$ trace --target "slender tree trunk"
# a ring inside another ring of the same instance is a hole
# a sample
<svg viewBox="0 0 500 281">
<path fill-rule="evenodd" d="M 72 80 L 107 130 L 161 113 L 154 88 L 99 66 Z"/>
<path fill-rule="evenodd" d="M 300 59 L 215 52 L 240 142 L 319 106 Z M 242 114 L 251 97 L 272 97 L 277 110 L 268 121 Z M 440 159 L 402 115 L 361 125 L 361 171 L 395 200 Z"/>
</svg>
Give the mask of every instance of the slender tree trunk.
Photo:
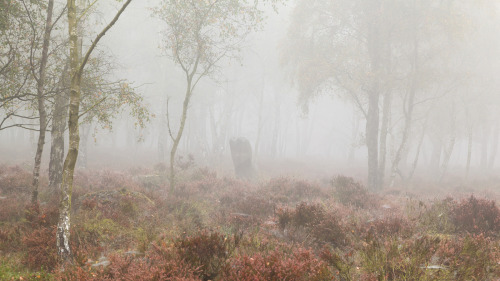
<svg viewBox="0 0 500 281">
<path fill-rule="evenodd" d="M 52 193 L 59 189 L 62 179 L 62 174 L 63 168 L 65 143 L 64 136 L 68 114 L 68 95 L 66 91 L 62 91 L 59 89 L 55 97 L 55 102 L 52 117 L 51 146 L 49 168 L 49 188 Z M 68 65 L 66 63 L 61 77 L 60 84 L 64 86 Z"/>
<path fill-rule="evenodd" d="M 356 106 L 353 106 L 352 118 L 351 127 L 351 141 L 349 149 L 348 160 L 349 162 L 353 163 L 355 160 L 355 153 L 359 143 L 358 138 L 360 123 L 360 119 L 356 111 Z"/>
<path fill-rule="evenodd" d="M 259 97 L 259 103 L 258 108 L 259 106 L 258 114 L 257 131 L 257 135 L 255 143 L 254 155 L 254 159 L 257 159 L 259 152 L 259 148 L 261 136 L 262 129 L 264 125 L 263 122 L 263 117 L 264 97 L 264 80 L 263 78 L 262 85 L 262 86 Z"/>
<path fill-rule="evenodd" d="M 369 19 L 367 23 L 368 32 L 367 37 L 367 46 L 370 59 L 371 71 L 373 75 L 370 88 L 368 92 L 368 107 L 366 127 L 366 139 L 368 154 L 368 188 L 372 190 L 379 190 L 381 186 L 378 178 L 379 170 L 379 132 L 380 118 L 379 109 L 380 87 L 381 61 L 381 57 L 382 45 L 380 25 L 381 17 L 381 0 L 365 0 L 366 11 Z"/>
<path fill-rule="evenodd" d="M 52 28 L 52 17 L 54 2 L 54 0 L 49 0 L 47 8 L 46 24 L 44 34 L 42 50 L 42 54 L 40 62 L 39 75 L 37 83 L 37 98 L 39 115 L 40 119 L 39 134 L 34 164 L 32 188 L 32 203 L 36 203 L 38 201 L 39 179 L 41 162 L 45 141 L 47 122 L 47 115 L 45 105 L 44 89 L 46 74 L 46 67 L 49 55 L 48 50 L 50 45 L 50 41 Z"/>
<path fill-rule="evenodd" d="M 64 162 L 61 189 L 61 195 L 59 209 L 59 217 L 56 234 L 56 241 L 58 253 L 62 268 L 64 270 L 65 265 L 72 262 L 72 256 L 69 244 L 70 238 L 70 218 L 74 171 L 78 155 L 79 143 L 80 139 L 79 132 L 79 113 L 81 93 L 81 76 L 85 66 L 92 52 L 100 40 L 112 26 L 116 23 L 120 16 L 132 0 L 127 0 L 122 6 L 113 19 L 98 35 L 93 41 L 81 63 L 79 56 L 79 40 L 77 30 L 78 21 L 77 10 L 75 0 L 67 0 L 68 29 L 70 50 L 69 51 L 71 81 L 68 125 L 69 133 L 69 148 Z"/>
<path fill-rule="evenodd" d="M 274 129 L 272 135 L 270 150 L 270 154 L 274 159 L 278 154 L 278 141 L 280 129 L 281 104 L 278 98 L 276 90 L 274 93 Z"/>
<path fill-rule="evenodd" d="M 469 127 L 468 130 L 468 142 L 467 157 L 466 168 L 465 179 L 467 180 L 469 176 L 470 171 L 470 167 L 471 163 L 472 153 L 473 137 L 472 128 Z"/>
<path fill-rule="evenodd" d="M 384 96 L 383 111 L 383 115 L 381 127 L 380 140 L 380 157 L 379 174 L 378 176 L 380 185 L 384 187 L 385 177 L 386 164 L 387 152 L 387 137 L 389 129 L 389 125 L 391 113 L 392 99 L 392 92 L 388 91 Z"/>
<path fill-rule="evenodd" d="M 456 103 L 452 102 L 451 123 L 451 130 L 450 135 L 451 133 L 450 139 L 448 144 L 449 145 L 444 147 L 444 155 L 443 162 L 441 168 L 441 174 L 439 180 L 441 183 L 444 178 L 448 169 L 450 159 L 453 151 L 455 147 L 456 138 L 455 133 L 456 119 L 455 104 Z"/>
<path fill-rule="evenodd" d="M 493 133 L 492 145 L 492 149 L 488 162 L 488 169 L 493 169 L 495 162 L 496 157 L 498 150 L 498 146 L 500 134 L 500 122 L 497 121 L 494 128 Z"/>
<path fill-rule="evenodd" d="M 485 170 L 487 168 L 488 160 L 488 145 L 490 128 L 489 127 L 487 124 L 483 124 L 482 127 L 482 131 L 481 150 L 481 160 L 480 165 L 483 170 Z"/>
<path fill-rule="evenodd" d="M 217 124 L 215 120 L 215 114 L 213 106 L 213 104 L 209 106 L 209 116 L 212 141 L 212 152 L 215 156 L 216 155 L 218 144 L 219 143 L 218 138 L 219 140 L 218 133 Z"/>
<path fill-rule="evenodd" d="M 400 163 L 404 156 L 407 151 L 407 145 L 411 132 L 412 126 L 414 105 L 415 89 L 413 84 L 411 92 L 409 96 L 408 107 L 405 114 L 405 127 L 404 127 L 402 139 L 394 158 L 391 170 L 391 186 L 393 186 L 395 179 L 396 175 L 402 173 L 399 169 Z"/>
<path fill-rule="evenodd" d="M 88 162 L 88 140 L 91 128 L 92 125 L 88 123 L 84 123 L 80 128 L 80 134 L 81 136 L 80 141 L 78 165 L 82 168 L 87 168 Z"/>
<path fill-rule="evenodd" d="M 62 175 L 64 158 L 65 146 L 64 133 L 66 126 L 68 110 L 68 101 L 66 93 L 60 93 L 56 98 L 55 103 L 55 107 L 53 115 L 51 137 L 51 146 L 49 168 L 49 188 L 53 191 L 57 190 L 60 186 Z"/>
<path fill-rule="evenodd" d="M 378 102 L 379 98 L 378 91 L 375 91 L 370 94 L 369 99 L 369 106 L 367 122 L 366 127 L 366 137 L 368 153 L 368 185 L 369 189 L 374 190 L 379 190 L 378 171 L 378 133 L 379 117 Z"/>
<path fill-rule="evenodd" d="M 167 111 L 166 106 L 167 108 L 168 104 L 166 100 L 162 106 L 161 115 L 159 119 L 159 123 L 158 126 L 159 130 L 158 145 L 157 149 L 158 151 L 158 159 L 160 163 L 164 163 L 165 161 L 165 154 L 167 146 L 167 134 L 168 136 L 166 125 Z"/>
<path fill-rule="evenodd" d="M 185 126 L 189 104 L 193 90 L 192 87 L 192 81 L 193 77 L 196 72 L 196 68 L 192 73 L 192 75 L 187 76 L 187 88 L 183 105 L 183 110 L 180 122 L 180 126 L 176 136 L 173 140 L 173 144 L 170 155 L 170 176 L 169 180 L 170 186 L 170 191 L 173 192 L 175 188 L 176 180 L 175 166 L 174 168 L 176 154 Z"/>
<path fill-rule="evenodd" d="M 391 170 L 391 186 L 393 186 L 395 180 L 396 174 L 402 175 L 399 169 L 400 163 L 404 156 L 403 154 L 408 152 L 407 148 L 412 128 L 413 120 L 414 103 L 415 97 L 417 90 L 417 77 L 419 69 L 419 59 L 418 28 L 418 20 L 415 15 L 413 20 L 412 31 L 413 46 L 412 59 L 412 67 L 411 71 L 412 77 L 410 86 L 409 91 L 409 95 L 407 105 L 403 104 L 404 109 L 405 121 L 405 125 L 401 142 L 400 146 L 399 146 L 394 158 Z M 417 2 L 413 1 L 415 11 L 416 9 L 415 3 Z"/>
<path fill-rule="evenodd" d="M 59 219 L 56 236 L 57 242 L 58 254 L 63 265 L 72 262 L 72 257 L 71 250 L 69 246 L 70 232 L 70 222 L 71 200 L 73 184 L 73 176 L 79 149 L 79 122 L 78 122 L 80 102 L 80 76 L 78 72 L 79 66 L 79 61 L 78 42 L 76 5 L 75 0 L 68 0 L 67 7 L 69 29 L 70 55 L 70 66 L 71 80 L 70 93 L 69 116 L 68 124 L 69 132 L 69 149 L 64 162 L 61 189 L 61 197 L 59 209 Z"/>
<path fill-rule="evenodd" d="M 443 147 L 443 141 L 437 136 L 433 134 L 432 136 L 431 134 L 432 150 L 429 165 L 429 171 L 433 176 L 438 177 L 439 175 L 440 166 L 441 162 Z"/>
<path fill-rule="evenodd" d="M 418 164 L 419 158 L 420 158 L 421 150 L 423 143 L 427 127 L 427 119 L 423 126 L 421 135 L 419 140 L 415 157 L 410 170 L 407 177 L 406 181 L 410 181 L 413 177 Z"/>
</svg>

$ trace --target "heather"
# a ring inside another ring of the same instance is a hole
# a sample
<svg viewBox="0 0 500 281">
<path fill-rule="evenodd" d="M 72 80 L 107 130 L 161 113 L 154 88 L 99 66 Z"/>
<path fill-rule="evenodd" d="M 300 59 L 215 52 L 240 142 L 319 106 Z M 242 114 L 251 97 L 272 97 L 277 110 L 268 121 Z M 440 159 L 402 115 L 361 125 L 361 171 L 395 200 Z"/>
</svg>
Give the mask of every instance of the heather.
<svg viewBox="0 0 500 281">
<path fill-rule="evenodd" d="M 23 168 L 2 166 L 0 228 L 0 280 L 273 280 L 496 280 L 500 273 L 500 214 L 498 202 L 480 194 L 458 194 L 432 198 L 414 192 L 388 190 L 373 194 L 355 179 L 342 176 L 320 181 L 283 177 L 247 181 L 219 175 L 207 168 L 191 167 L 185 171 L 177 189 L 168 193 L 168 179 L 159 167 L 119 171 L 80 170 L 76 175 L 72 211 L 71 248 L 74 254 L 74 263 L 63 271 L 58 270 L 55 230 L 58 218 L 57 193 L 45 185 L 40 192 L 41 204 L 29 204 L 29 191 L 24 187 L 30 176 Z"/>
</svg>

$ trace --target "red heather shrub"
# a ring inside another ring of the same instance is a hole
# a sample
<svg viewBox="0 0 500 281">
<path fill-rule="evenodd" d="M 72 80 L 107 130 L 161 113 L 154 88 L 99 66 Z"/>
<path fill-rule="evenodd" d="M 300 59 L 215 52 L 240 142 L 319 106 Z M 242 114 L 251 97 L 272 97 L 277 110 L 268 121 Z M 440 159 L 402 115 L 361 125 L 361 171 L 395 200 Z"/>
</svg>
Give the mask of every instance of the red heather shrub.
<svg viewBox="0 0 500 281">
<path fill-rule="evenodd" d="M 336 247 L 338 247 L 346 245 L 348 241 L 347 240 L 346 232 L 345 228 L 341 225 L 336 215 L 334 214 L 327 214 L 324 219 L 317 224 L 312 227 L 311 232 L 317 242 L 321 244 L 326 243 L 330 244 Z"/>
<path fill-rule="evenodd" d="M 260 221 L 256 217 L 249 215 L 241 213 L 232 213 L 229 215 L 230 216 L 225 218 L 225 223 L 229 224 L 232 227 L 234 227 L 235 231 L 245 230 L 246 229 L 259 225 Z"/>
<path fill-rule="evenodd" d="M 351 280 L 352 273 L 355 263 L 353 255 L 353 251 L 349 251 L 344 254 L 339 251 L 333 250 L 328 247 L 324 247 L 320 253 L 320 258 L 335 269 L 337 274 L 340 276 L 340 280 Z"/>
<path fill-rule="evenodd" d="M 278 215 L 278 225 L 282 231 L 292 222 L 294 214 L 293 210 L 292 210 L 288 208 L 279 208 L 276 212 L 277 217 Z"/>
<path fill-rule="evenodd" d="M 155 205 L 146 196 L 139 192 L 132 191 L 125 189 L 119 190 L 106 190 L 87 194 L 80 197 L 80 202 L 75 203 L 75 208 L 79 207 L 85 211 L 97 210 L 103 216 L 101 218 L 110 219 L 119 224 L 124 226 L 128 226 L 140 219 L 139 216 L 146 212 L 143 212 L 150 209 Z"/>
<path fill-rule="evenodd" d="M 370 241 L 364 245 L 360 255 L 362 259 L 362 269 L 365 273 L 361 280 L 456 280 L 454 279 L 446 278 L 440 275 L 430 279 L 428 273 L 432 273 L 424 265 L 440 265 L 439 263 L 435 264 L 432 260 L 440 241 L 439 237 L 425 236 L 416 238 L 410 239 L 391 239 L 385 240 L 379 239 Z M 455 279 L 457 280 L 465 280 L 463 279 Z"/>
<path fill-rule="evenodd" d="M 56 241 L 56 226 L 58 218 L 58 209 L 54 206 L 47 206 L 41 210 L 38 204 L 31 204 L 26 207 L 25 215 L 26 219 L 30 224 L 31 229 L 26 231 L 22 239 L 24 245 L 26 249 L 26 254 L 22 261 L 27 266 L 32 269 L 38 269 L 43 268 L 47 270 L 51 270 L 55 267 L 57 262 Z"/>
<path fill-rule="evenodd" d="M 83 265 L 87 262 L 89 258 L 96 258 L 97 255 L 103 251 L 103 247 L 100 242 L 100 238 L 99 234 L 93 231 L 90 231 L 84 228 L 80 225 L 73 225 L 71 228 L 71 239 L 70 244 L 74 259 L 77 264 Z"/>
<path fill-rule="evenodd" d="M 295 210 L 285 208 L 277 210 L 278 224 L 282 231 L 288 226 L 291 225 L 297 228 L 305 228 L 315 240 L 315 242 L 322 244 L 327 243 L 337 246 L 341 246 L 346 244 L 346 240 L 345 229 L 341 224 L 336 214 L 326 212 L 324 208 L 319 204 L 310 204 L 303 202 L 296 206 Z"/>
<path fill-rule="evenodd" d="M 228 258 L 233 249 L 232 241 L 221 234 L 216 232 L 210 232 L 203 230 L 195 235 L 182 238 L 177 240 L 174 244 L 178 254 L 181 259 L 195 268 L 199 268 L 201 272 L 200 276 L 204 280 L 212 280 L 216 277 Z"/>
<path fill-rule="evenodd" d="M 295 226 L 301 226 L 308 227 L 312 226 L 317 225 L 325 218 L 326 213 L 324 209 L 321 205 L 317 204 L 309 204 L 305 202 L 301 202 L 303 203 L 298 204 L 295 210 L 293 215 L 292 222 Z"/>
<path fill-rule="evenodd" d="M 66 281 L 93 280 L 135 280 L 154 281 L 158 280 L 173 281 L 201 281 L 195 274 L 197 271 L 186 264 L 181 260 L 175 259 L 171 254 L 171 249 L 167 249 L 160 246 L 155 245 L 155 249 L 147 254 L 146 258 L 139 258 L 125 257 L 117 255 L 110 256 L 110 265 L 105 268 L 100 268 L 96 269 L 86 266 L 75 266 L 68 269 L 63 272 L 57 272 L 54 277 L 55 280 Z"/>
<path fill-rule="evenodd" d="M 467 199 L 462 200 L 459 204 L 455 205 L 451 212 L 451 216 L 454 224 L 459 232 L 466 232 L 476 234 L 484 233 L 489 234 L 493 234 L 500 231 L 500 209 L 496 206 L 494 201 L 490 200 L 477 198 L 472 195 L 472 196 Z"/>
<path fill-rule="evenodd" d="M 0 252 L 15 251 L 19 250 L 22 246 L 22 236 L 25 230 L 21 224 L 3 224 L 0 230 Z"/>
<path fill-rule="evenodd" d="M 99 171 L 92 170 L 88 171 L 78 170 L 75 175 L 75 183 L 74 181 L 75 190 L 73 194 L 73 198 L 74 198 L 76 202 L 80 195 L 84 193 L 96 191 L 115 190 L 133 190 L 131 191 L 141 190 L 139 184 L 129 175 L 125 173 L 114 172 L 109 170 Z"/>
<path fill-rule="evenodd" d="M 414 225 L 404 217 L 396 216 L 390 216 L 381 219 L 377 219 L 368 221 L 360 225 L 358 229 L 356 234 L 360 235 L 364 239 L 376 239 L 390 237 L 402 237 L 406 238 L 411 236 L 414 229 Z"/>
<path fill-rule="evenodd" d="M 25 209 L 25 202 L 29 202 L 28 196 L 13 195 L 9 195 L 4 199 L 0 199 L 0 222 L 12 222 L 19 221 L 23 216 Z M 0 196 L 2 196 L 1 192 Z M 1 178 L 0 183 L 1 185 Z"/>
<path fill-rule="evenodd" d="M 38 270 L 43 267 L 43 269 L 48 270 L 54 269 L 57 263 L 56 238 L 56 226 L 50 227 L 40 227 L 26 234 L 23 239 L 23 243 L 26 248 L 26 254 L 23 258 L 22 262 L 30 268 L 34 270 Z"/>
<path fill-rule="evenodd" d="M 420 201 L 420 206 L 425 207 L 425 212 L 418 214 L 418 221 L 419 225 L 429 232 L 440 233 L 455 233 L 455 226 L 451 217 L 451 213 L 458 203 L 451 198 L 452 197 L 447 197 L 446 199 L 434 201 L 428 208 Z"/>
<path fill-rule="evenodd" d="M 32 174 L 18 166 L 9 167 L 2 165 L 0 168 L 0 196 L 3 196 L 15 194 L 24 193 L 28 194 L 30 191 L 32 176 Z"/>
<path fill-rule="evenodd" d="M 25 218 L 32 228 L 44 227 L 48 227 L 56 225 L 58 221 L 59 215 L 58 207 L 50 205 L 40 208 L 39 204 L 31 204 L 26 207 L 25 212 Z"/>
<path fill-rule="evenodd" d="M 261 188 L 260 192 L 266 194 L 266 197 L 270 198 L 272 202 L 281 203 L 290 203 L 297 202 L 302 200 L 323 197 L 325 194 L 319 187 L 308 182 L 303 180 L 297 180 L 283 177 L 272 179 L 266 184 Z"/>
<path fill-rule="evenodd" d="M 299 249 L 289 256 L 277 250 L 267 254 L 256 254 L 250 257 L 246 256 L 239 257 L 232 259 L 228 265 L 224 269 L 221 280 L 248 281 L 276 281 L 287 280 L 291 281 L 328 280 L 339 280 L 334 277 L 328 269 L 327 265 L 323 261 L 316 259 L 310 251 Z"/>
<path fill-rule="evenodd" d="M 269 199 L 265 197 L 261 194 L 245 194 L 236 190 L 234 190 L 227 193 L 221 197 L 220 202 L 223 211 L 227 213 L 241 213 L 261 218 L 266 217 L 273 214 L 275 206 Z"/>
<path fill-rule="evenodd" d="M 454 273 L 455 280 L 496 280 L 500 274 L 500 244 L 481 234 L 479 235 L 468 235 L 464 237 L 442 241 L 437 251 L 441 263 Z"/>
<path fill-rule="evenodd" d="M 196 281 L 201 280 L 194 275 L 195 270 L 180 260 L 166 259 L 160 255 L 149 255 L 149 262 L 145 259 L 136 259 L 129 257 L 124 257 L 115 255 L 110 257 L 110 266 L 104 270 L 103 280 L 183 280 L 189 280 Z"/>
<path fill-rule="evenodd" d="M 354 206 L 360 208 L 372 208 L 377 205 L 377 201 L 374 194 L 369 193 L 367 189 L 360 183 L 356 182 L 353 178 L 342 176 L 338 176 L 333 179 L 331 184 L 334 188 L 334 196 L 336 200 L 345 205 Z"/>
<path fill-rule="evenodd" d="M 217 189 L 221 184 L 215 173 L 208 173 L 200 172 L 200 174 L 196 174 L 191 178 L 187 181 L 181 182 L 178 186 L 174 191 L 173 195 L 174 195 L 180 198 L 188 199 L 205 194 L 210 193 Z"/>
<path fill-rule="evenodd" d="M 202 168 L 194 170 L 191 176 L 189 177 L 189 181 L 184 184 L 195 186 L 194 189 L 198 190 L 198 192 L 206 193 L 207 192 L 213 191 L 219 187 L 223 186 L 224 184 L 222 180 L 218 178 L 216 172 L 212 171 L 207 168 Z"/>
</svg>

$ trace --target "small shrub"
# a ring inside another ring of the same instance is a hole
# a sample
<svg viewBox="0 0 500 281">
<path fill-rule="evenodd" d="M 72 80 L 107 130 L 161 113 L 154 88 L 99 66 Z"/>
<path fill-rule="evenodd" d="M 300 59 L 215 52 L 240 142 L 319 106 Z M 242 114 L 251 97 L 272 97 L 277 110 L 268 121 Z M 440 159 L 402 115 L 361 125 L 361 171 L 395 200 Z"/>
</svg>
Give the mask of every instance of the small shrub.
<svg viewBox="0 0 500 281">
<path fill-rule="evenodd" d="M 256 195 L 251 195 L 241 199 L 243 199 L 238 206 L 237 209 L 242 212 L 258 217 L 265 217 L 274 213 L 275 205 L 266 198 Z"/>
<path fill-rule="evenodd" d="M 500 276 L 500 246 L 484 235 L 469 235 L 459 238 L 444 240 L 439 246 L 437 254 L 440 258 L 441 263 L 454 273 L 455 280 L 495 280 L 494 277 Z"/>
<path fill-rule="evenodd" d="M 57 224 L 59 217 L 59 211 L 57 207 L 51 205 L 43 207 L 45 208 L 40 208 L 39 204 L 29 204 L 25 210 L 25 218 L 27 222 L 29 222 L 32 228 L 53 226 Z"/>
<path fill-rule="evenodd" d="M 474 234 L 478 234 L 482 233 L 489 234 L 494 234 L 500 230 L 500 209 L 496 206 L 494 201 L 485 199 L 479 199 L 473 196 L 463 200 L 452 209 L 451 216 L 454 224 L 459 232 L 466 232 Z"/>
<path fill-rule="evenodd" d="M 349 251 L 344 254 L 338 251 L 332 249 L 328 247 L 324 247 L 320 253 L 320 258 L 335 269 L 337 274 L 340 276 L 341 280 L 345 280 L 348 281 L 353 280 L 354 268 L 354 261 L 353 252 Z"/>
<path fill-rule="evenodd" d="M 370 240 L 373 239 L 384 239 L 388 237 L 399 237 L 406 238 L 410 237 L 414 229 L 414 225 L 405 218 L 395 215 L 383 218 L 371 220 L 364 223 L 358 228 L 357 234 L 361 235 L 361 238 Z"/>
<path fill-rule="evenodd" d="M 160 246 L 155 246 L 156 248 L 147 255 L 145 259 L 135 259 L 131 257 L 126 257 L 119 255 L 111 255 L 109 259 L 111 264 L 105 268 L 93 269 L 86 266 L 74 266 L 61 272 L 57 272 L 53 279 L 61 281 L 88 280 L 135 280 L 154 281 L 158 280 L 173 281 L 201 281 L 195 274 L 197 270 L 192 268 L 181 260 L 177 259 L 170 254 L 171 250 Z"/>
<path fill-rule="evenodd" d="M 26 250 L 25 256 L 23 258 L 22 263 L 29 267 L 29 268 L 38 270 L 42 268 L 46 270 L 52 270 L 57 265 L 56 238 L 56 226 L 58 218 L 58 209 L 54 206 L 48 206 L 42 209 L 41 210 L 38 204 L 31 204 L 27 206 L 25 213 L 26 220 L 29 224 L 28 230 L 25 230 L 22 240 Z"/>
<path fill-rule="evenodd" d="M 315 281 L 340 280 L 335 278 L 328 269 L 327 265 L 323 261 L 316 259 L 312 253 L 308 250 L 298 249 L 289 256 L 284 253 L 276 250 L 268 254 L 259 253 L 252 256 L 245 256 L 234 258 L 225 268 L 222 275 L 222 280 L 257 281 L 279 281 L 283 280 L 296 281 L 302 281 L 311 280 Z"/>
<path fill-rule="evenodd" d="M 221 269 L 225 264 L 233 248 L 231 244 L 231 239 L 227 239 L 224 235 L 216 232 L 201 231 L 201 232 L 193 236 L 189 236 L 177 240 L 174 244 L 180 258 L 195 268 L 199 268 L 201 272 L 200 277 L 204 280 L 211 280 L 216 277 Z"/>
<path fill-rule="evenodd" d="M 451 215 L 452 210 L 457 203 L 451 198 L 449 197 L 445 199 L 435 202 L 421 214 L 418 218 L 419 224 L 427 231 L 435 233 L 453 233 L 455 230 L 455 226 L 452 220 Z"/>
<path fill-rule="evenodd" d="M 247 214 L 241 213 L 231 213 L 228 218 L 224 218 L 229 226 L 230 226 L 237 232 L 246 230 L 250 228 L 258 226 L 260 222 L 256 217 Z"/>
<path fill-rule="evenodd" d="M 149 256 L 150 261 L 135 259 L 131 257 L 125 257 L 117 255 L 112 255 L 110 258 L 110 266 L 104 270 L 104 280 L 180 280 L 193 281 L 200 280 L 192 273 L 196 271 L 181 261 L 170 259 L 164 259 L 160 256 L 153 255 Z"/>
<path fill-rule="evenodd" d="M 267 198 L 260 194 L 243 194 L 235 190 L 225 194 L 220 200 L 220 203 L 223 211 L 230 213 L 242 213 L 256 217 L 263 218 L 273 214 L 275 209 L 275 205 Z"/>
<path fill-rule="evenodd" d="M 18 224 L 2 224 L 0 230 L 0 252 L 11 252 L 20 250 L 23 243 L 22 238 L 25 228 Z"/>
<path fill-rule="evenodd" d="M 357 182 L 352 178 L 343 176 L 338 176 L 332 180 L 332 185 L 334 188 L 334 196 L 336 200 L 345 205 L 354 206 L 360 208 L 370 208 L 376 206 L 376 201 L 374 198 L 375 194 L 370 194 L 366 188 L 361 184 Z"/>
<path fill-rule="evenodd" d="M 278 217 L 278 225 L 282 231 L 292 222 L 294 214 L 293 210 L 292 210 L 288 208 L 279 208 L 276 213 Z"/>
<path fill-rule="evenodd" d="M 314 238 L 314 242 L 321 244 L 328 243 L 335 246 L 341 246 L 346 244 L 347 240 L 346 231 L 342 225 L 338 217 L 335 213 L 329 213 L 319 204 L 310 204 L 303 202 L 298 204 L 294 210 L 286 208 L 281 208 L 277 210 L 278 221 L 278 225 L 283 232 L 289 226 L 295 227 L 289 232 L 290 238 L 297 240 L 303 240 L 311 237 Z"/>
<path fill-rule="evenodd" d="M 203 228 L 205 224 L 206 216 L 206 211 L 203 204 L 191 201 L 182 201 L 177 204 L 176 208 L 171 211 L 176 219 L 185 231 L 189 232 L 193 231 L 197 231 Z"/>
<path fill-rule="evenodd" d="M 346 231 L 339 221 L 335 214 L 328 214 L 317 224 L 312 227 L 311 232 L 313 236 L 319 244 L 327 243 L 336 247 L 339 247 L 347 244 L 347 240 Z"/>
<path fill-rule="evenodd" d="M 325 194 L 319 187 L 309 182 L 302 180 L 297 180 L 284 177 L 279 178 L 275 178 L 271 179 L 268 183 L 263 186 L 259 192 L 266 195 L 272 202 L 279 203 L 293 203 L 298 202 L 302 200 L 309 200 L 323 197 Z"/>
<path fill-rule="evenodd" d="M 23 242 L 26 248 L 26 254 L 24 257 L 22 262 L 31 269 L 38 270 L 42 268 L 49 270 L 54 269 L 57 263 L 56 238 L 56 227 L 52 226 L 53 227 L 41 227 L 26 234 L 23 239 Z"/>
<path fill-rule="evenodd" d="M 22 196 L 12 195 L 4 199 L 0 199 L 0 222 L 12 222 L 19 221 L 23 216 L 25 212 L 25 206 L 24 202 L 28 201 L 27 196 Z"/>
<path fill-rule="evenodd" d="M 76 204 L 76 208 L 80 207 L 84 211 L 91 212 L 89 211 L 98 212 L 105 218 L 110 219 L 123 226 L 129 226 L 140 219 L 142 211 L 147 210 L 155 204 L 149 198 L 142 193 L 133 191 L 126 189 L 121 189 L 117 190 L 104 190 L 83 195 L 79 199 Z"/>
<path fill-rule="evenodd" d="M 10 196 L 14 194 L 29 194 L 31 185 L 32 175 L 27 171 L 18 166 L 14 166 L 10 167 L 1 165 L 0 168 L 0 194 Z"/>
<path fill-rule="evenodd" d="M 437 237 L 423 236 L 419 238 L 404 240 L 392 239 L 383 241 L 377 240 L 372 240 L 364 246 L 361 252 L 362 264 L 362 268 L 364 272 L 363 280 L 452 280 L 449 270 L 442 270 L 435 272 L 427 269 L 425 265 L 430 265 L 433 257 L 439 245 L 440 239 Z"/>
<path fill-rule="evenodd" d="M 325 218 L 326 213 L 324 209 L 321 205 L 317 204 L 309 204 L 305 202 L 301 202 L 303 203 L 298 204 L 295 210 L 293 215 L 292 222 L 295 226 L 304 227 L 309 227 L 317 225 Z"/>
</svg>

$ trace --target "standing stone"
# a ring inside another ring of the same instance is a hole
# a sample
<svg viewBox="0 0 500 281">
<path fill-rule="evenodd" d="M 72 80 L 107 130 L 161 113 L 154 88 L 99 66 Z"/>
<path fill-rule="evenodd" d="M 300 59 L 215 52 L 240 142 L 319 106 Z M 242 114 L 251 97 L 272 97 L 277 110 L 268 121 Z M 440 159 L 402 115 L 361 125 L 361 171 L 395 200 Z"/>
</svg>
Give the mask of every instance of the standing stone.
<svg viewBox="0 0 500 281">
<path fill-rule="evenodd" d="M 247 138 L 242 137 L 237 138 L 232 138 L 229 142 L 230 148 L 236 176 L 240 178 L 250 179 L 254 177 L 255 172 L 252 163 L 252 149 L 250 143 Z"/>
</svg>

